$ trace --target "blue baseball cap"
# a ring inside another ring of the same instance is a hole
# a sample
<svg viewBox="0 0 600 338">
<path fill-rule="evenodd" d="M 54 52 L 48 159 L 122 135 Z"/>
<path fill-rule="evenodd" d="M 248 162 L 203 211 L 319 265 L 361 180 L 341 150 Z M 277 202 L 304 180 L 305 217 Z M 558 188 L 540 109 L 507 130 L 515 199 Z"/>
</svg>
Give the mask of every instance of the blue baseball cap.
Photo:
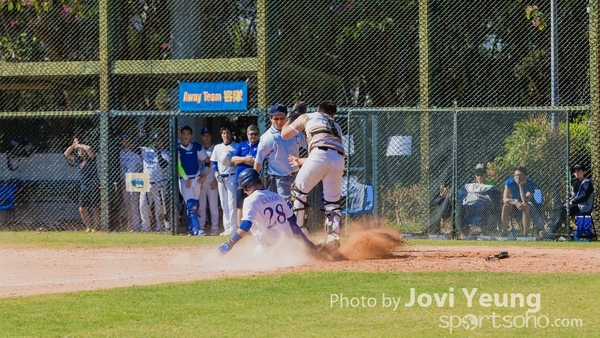
<svg viewBox="0 0 600 338">
<path fill-rule="evenodd" d="M 211 134 L 212 136 L 211 130 L 210 132 L 209 128 L 206 127 L 202 128 L 202 129 L 200 134 L 202 135 L 207 134 Z"/>
<path fill-rule="evenodd" d="M 154 140 L 161 139 L 163 137 L 162 133 L 156 133 L 153 137 Z"/>
<path fill-rule="evenodd" d="M 130 137 L 129 133 L 125 132 L 121 134 L 121 138 L 124 139 L 129 139 Z"/>
<path fill-rule="evenodd" d="M 288 113 L 287 108 L 285 105 L 277 103 L 277 104 L 272 105 L 269 109 L 269 115 L 282 114 L 286 114 Z"/>
</svg>

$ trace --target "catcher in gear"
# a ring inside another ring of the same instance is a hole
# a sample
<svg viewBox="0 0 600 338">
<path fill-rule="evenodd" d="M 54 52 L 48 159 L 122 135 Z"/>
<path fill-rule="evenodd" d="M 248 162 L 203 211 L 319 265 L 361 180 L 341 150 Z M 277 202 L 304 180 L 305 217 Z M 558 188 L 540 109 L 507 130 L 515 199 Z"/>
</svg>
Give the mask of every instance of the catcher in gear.
<svg viewBox="0 0 600 338">
<path fill-rule="evenodd" d="M 342 185 L 342 180 L 345 164 L 345 151 L 342 139 L 342 132 L 340 127 L 334 120 L 337 109 L 336 104 L 329 100 L 320 102 L 317 112 L 299 115 L 294 122 L 288 121 L 283 128 L 281 135 L 283 139 L 289 139 L 302 132 L 306 133 L 309 154 L 307 158 L 296 158 L 290 157 L 290 163 L 296 166 L 301 166 L 294 182 L 293 197 L 293 204 L 300 227 L 304 225 L 304 215 L 308 206 L 307 201 L 310 190 L 321 181 L 323 182 L 323 194 L 325 210 L 325 228 L 327 236 L 325 245 L 332 251 L 338 250 L 340 244 L 341 212 L 340 201 Z"/>
</svg>

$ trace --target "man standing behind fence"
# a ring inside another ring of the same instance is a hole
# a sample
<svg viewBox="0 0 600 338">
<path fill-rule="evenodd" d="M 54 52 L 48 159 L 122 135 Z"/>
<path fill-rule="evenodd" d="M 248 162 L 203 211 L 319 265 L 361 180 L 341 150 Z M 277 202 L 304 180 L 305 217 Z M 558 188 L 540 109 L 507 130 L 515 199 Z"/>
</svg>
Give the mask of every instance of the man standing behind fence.
<svg viewBox="0 0 600 338">
<path fill-rule="evenodd" d="M 213 152 L 215 146 L 212 143 L 212 134 L 208 128 L 204 127 L 201 132 L 201 135 L 203 143 L 203 148 L 208 157 L 202 163 L 204 173 L 206 176 L 206 180 L 201 183 L 199 215 L 200 226 L 205 227 L 207 216 L 206 212 L 208 203 L 210 213 L 210 222 L 211 224 L 210 235 L 215 236 L 219 234 L 219 227 L 218 190 L 217 192 L 218 183 L 215 178 L 214 171 L 210 163 L 210 158 Z"/>
<path fill-rule="evenodd" d="M 170 224 L 167 220 L 165 207 L 166 199 L 165 189 L 168 181 L 168 168 L 170 161 L 170 155 L 166 149 L 164 139 L 161 133 L 154 134 L 152 147 L 140 147 L 142 153 L 143 165 L 143 172 L 148 174 L 150 186 L 150 192 L 141 192 L 140 199 L 140 212 L 142 223 L 142 231 L 149 231 L 151 226 L 150 208 L 154 206 L 155 222 L 155 230 L 160 232 L 163 228 L 163 224 L 166 228 L 170 228 Z"/>
<path fill-rule="evenodd" d="M 232 155 L 237 147 L 237 143 L 233 141 L 233 136 L 230 127 L 221 127 L 220 132 L 223 143 L 217 144 L 211 156 L 211 165 L 215 173 L 215 177 L 218 182 L 218 191 L 223 213 L 223 223 L 224 231 L 219 235 L 224 236 L 230 236 L 237 231 L 236 202 L 236 195 L 237 183 L 235 180 L 236 169 L 235 164 L 231 161 Z"/>
<path fill-rule="evenodd" d="M 140 210 L 139 206 L 140 192 L 127 192 L 125 181 L 127 173 L 139 173 L 143 171 L 142 159 L 139 153 L 135 152 L 131 149 L 131 139 L 129 133 L 123 133 L 121 136 L 121 145 L 122 147 L 119 153 L 120 165 L 120 171 L 121 187 L 124 205 L 123 208 L 127 225 L 127 229 L 131 231 L 138 231 L 141 226 Z"/>
<path fill-rule="evenodd" d="M 247 127 L 246 133 L 248 140 L 239 144 L 232 156 L 232 162 L 237 165 L 235 180 L 237 183 L 238 177 L 242 171 L 248 168 L 252 168 L 255 162 L 255 158 L 257 153 L 257 148 L 259 140 L 259 128 L 255 125 L 251 125 Z M 243 202 L 245 197 L 241 190 L 237 188 L 236 193 L 237 223 L 241 225 Z"/>
<path fill-rule="evenodd" d="M 64 155 L 69 161 L 75 163 L 78 167 L 80 179 L 79 204 L 79 211 L 86 228 L 86 232 L 96 232 L 99 228 L 100 212 L 99 214 L 100 198 L 100 183 L 98 175 L 98 170 L 95 158 L 95 154 L 90 146 L 79 142 L 78 138 L 74 138 L 72 145 L 65 150 Z M 91 221 L 89 215 L 89 209 L 92 209 L 93 216 Z"/>
</svg>

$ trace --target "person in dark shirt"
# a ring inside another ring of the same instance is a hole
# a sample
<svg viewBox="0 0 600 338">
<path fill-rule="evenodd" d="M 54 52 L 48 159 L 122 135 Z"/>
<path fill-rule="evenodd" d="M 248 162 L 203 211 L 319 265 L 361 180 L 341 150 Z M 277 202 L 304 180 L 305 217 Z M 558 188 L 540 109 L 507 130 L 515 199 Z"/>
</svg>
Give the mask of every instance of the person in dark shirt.
<svg viewBox="0 0 600 338">
<path fill-rule="evenodd" d="M 79 211 L 86 228 L 86 232 L 95 232 L 99 230 L 99 223 L 100 215 L 99 211 L 100 201 L 99 191 L 100 185 L 95 154 L 90 146 L 79 142 L 78 138 L 74 138 L 73 143 L 65 150 L 64 155 L 67 159 L 78 167 L 80 179 L 79 204 Z M 89 209 L 91 209 L 93 214 L 90 220 Z"/>
<path fill-rule="evenodd" d="M 574 178 L 571 183 L 571 187 L 570 200 L 562 205 L 555 206 L 552 211 L 548 228 L 551 232 L 555 233 L 563 224 L 566 224 L 567 210 L 568 209 L 570 215 L 581 214 L 591 214 L 593 209 L 594 197 L 594 191 L 592 181 L 585 177 L 585 166 L 580 164 L 576 164 L 572 167 L 572 171 Z"/>
</svg>

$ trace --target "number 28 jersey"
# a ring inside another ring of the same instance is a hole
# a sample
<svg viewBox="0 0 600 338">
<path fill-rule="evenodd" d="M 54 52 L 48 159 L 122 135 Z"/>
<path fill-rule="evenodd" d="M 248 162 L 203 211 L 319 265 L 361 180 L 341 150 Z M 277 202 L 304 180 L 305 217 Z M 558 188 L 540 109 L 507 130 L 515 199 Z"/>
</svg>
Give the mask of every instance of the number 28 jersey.
<svg viewBox="0 0 600 338">
<path fill-rule="evenodd" d="M 243 203 L 243 212 L 242 221 L 246 220 L 252 222 L 252 226 L 250 230 L 260 244 L 272 244 L 282 237 L 292 237 L 293 235 L 288 219 L 293 213 L 283 198 L 279 195 L 268 190 L 257 190 L 245 199 Z"/>
</svg>

